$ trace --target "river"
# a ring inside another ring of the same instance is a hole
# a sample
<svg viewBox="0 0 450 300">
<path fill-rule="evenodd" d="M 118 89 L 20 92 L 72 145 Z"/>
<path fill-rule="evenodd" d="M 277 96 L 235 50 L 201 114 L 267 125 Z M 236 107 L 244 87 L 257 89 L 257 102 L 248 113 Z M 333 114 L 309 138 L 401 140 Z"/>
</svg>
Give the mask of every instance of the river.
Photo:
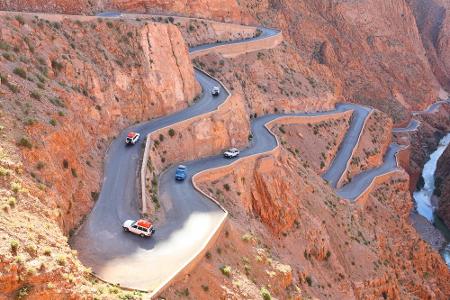
<svg viewBox="0 0 450 300">
<path fill-rule="evenodd" d="M 450 268 L 450 240 L 448 228 L 435 216 L 435 207 L 433 206 L 432 199 L 435 187 L 435 173 L 438 160 L 450 143 L 450 133 L 449 133 L 441 139 L 437 148 L 430 156 L 429 160 L 425 164 L 422 172 L 422 176 L 424 180 L 424 185 L 422 189 L 413 193 L 413 197 L 415 201 L 418 213 L 424 217 L 438 228 L 446 238 L 447 242 L 445 247 L 440 251 L 447 264 Z"/>
</svg>

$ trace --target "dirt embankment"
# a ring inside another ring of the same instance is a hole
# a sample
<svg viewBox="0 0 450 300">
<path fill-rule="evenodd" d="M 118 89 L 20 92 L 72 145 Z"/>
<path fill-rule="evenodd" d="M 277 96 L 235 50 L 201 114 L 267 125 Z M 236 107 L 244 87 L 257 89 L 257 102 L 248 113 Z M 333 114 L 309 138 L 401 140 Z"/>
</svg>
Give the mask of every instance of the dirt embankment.
<svg viewBox="0 0 450 300">
<path fill-rule="evenodd" d="M 349 126 L 352 114 L 352 111 L 341 113 L 337 113 L 331 116 L 311 117 L 287 117 L 277 120 L 271 124 L 271 131 L 278 136 L 280 142 L 288 151 L 297 156 L 302 160 L 304 166 L 309 166 L 318 173 L 322 173 L 323 171 L 327 170 L 335 156 Z"/>
<path fill-rule="evenodd" d="M 203 190 L 220 201 L 230 211 L 230 219 L 227 227 L 215 249 L 208 252 L 202 263 L 190 274 L 167 290 L 163 295 L 169 298 L 179 295 L 188 294 L 195 298 L 210 297 L 250 298 L 269 293 L 276 298 L 305 297 L 357 299 L 366 298 L 410 298 L 414 296 L 422 298 L 441 298 L 450 293 L 447 282 L 450 278 L 447 268 L 441 257 L 419 238 L 407 219 L 412 204 L 408 189 L 408 178 L 405 174 L 397 173 L 375 187 L 364 203 L 351 204 L 335 196 L 331 189 L 312 168 L 303 166 L 302 161 L 284 148 L 267 154 L 243 159 L 239 164 L 202 174 L 197 180 Z M 285 273 L 276 272 L 273 266 L 282 263 Z"/>
<path fill-rule="evenodd" d="M 179 31 L 174 25 L 98 20 L 86 22 L 72 21 L 48 21 L 32 17 L 0 17 L 2 30 L 0 34 L 1 122 L 3 133 L 1 163 L 2 207 L 2 237 L 5 241 L 0 248 L 2 274 L 10 274 L 1 279 L 0 294 L 11 296 L 21 292 L 44 297 L 62 293 L 83 295 L 93 292 L 84 270 L 68 246 L 66 235 L 80 222 L 93 205 L 100 188 L 103 162 L 108 144 L 122 129 L 134 123 L 180 110 L 188 106 L 201 90 L 195 78 L 187 47 Z"/>
<path fill-rule="evenodd" d="M 146 173 L 146 184 L 148 195 L 147 205 L 149 213 L 154 212 L 159 207 L 158 190 L 158 182 L 157 177 L 161 171 L 169 166 L 179 162 L 192 160 L 218 154 L 227 148 L 234 147 L 243 148 L 248 144 L 250 132 L 250 124 L 248 116 L 247 116 L 242 98 L 238 95 L 232 95 L 229 99 L 215 111 L 177 123 L 167 128 L 164 128 L 151 133 L 149 137 L 151 141 Z M 157 218 L 162 217 L 158 215 Z"/>
<path fill-rule="evenodd" d="M 325 82 L 316 74 L 312 72 L 304 65 L 305 62 L 287 43 L 283 42 L 275 48 L 246 54 L 231 58 L 226 58 L 214 53 L 194 59 L 194 63 L 199 67 L 204 69 L 224 82 L 232 92 L 243 96 L 245 100 L 247 111 L 254 117 L 272 113 L 281 113 L 332 110 L 337 100 L 333 92 L 334 87 L 331 83 Z"/>
</svg>

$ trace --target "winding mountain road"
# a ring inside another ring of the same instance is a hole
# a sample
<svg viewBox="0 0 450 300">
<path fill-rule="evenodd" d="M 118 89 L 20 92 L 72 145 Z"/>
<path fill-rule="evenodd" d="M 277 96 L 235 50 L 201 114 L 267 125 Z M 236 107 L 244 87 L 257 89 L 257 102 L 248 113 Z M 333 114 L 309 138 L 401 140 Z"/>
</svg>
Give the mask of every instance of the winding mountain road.
<svg viewBox="0 0 450 300">
<path fill-rule="evenodd" d="M 187 119 L 216 110 L 229 96 L 222 85 L 220 97 L 213 98 L 209 93 L 213 86 L 220 86 L 219 81 L 196 69 L 196 77 L 203 89 L 200 99 L 193 105 L 180 112 L 136 125 L 124 130 L 111 144 L 105 158 L 104 179 L 99 197 L 94 208 L 71 241 L 72 247 L 78 250 L 80 260 L 94 271 L 99 278 L 114 284 L 119 284 L 123 287 L 149 291 L 154 293 L 158 291 L 172 278 L 201 252 L 219 228 L 227 214 L 215 203 L 196 190 L 192 184 L 192 176 L 201 171 L 230 164 L 236 161 L 225 159 L 219 155 L 184 163 L 188 168 L 188 178 L 182 182 L 175 182 L 174 177 L 175 167 L 170 167 L 159 176 L 159 194 L 161 205 L 165 218 L 158 226 L 156 233 L 149 239 L 143 239 L 138 236 L 122 232 L 121 226 L 124 220 L 139 218 L 139 174 L 142 151 L 141 142 L 133 147 L 126 147 L 124 141 L 128 131 L 138 131 L 143 137 L 156 130 Z M 290 114 L 296 116 L 329 115 L 344 111 L 353 110 L 353 115 L 350 127 L 338 152 L 329 169 L 323 176 L 334 188 L 343 173 L 355 147 L 370 109 L 365 107 L 353 104 L 338 104 L 335 110 L 323 112 Z M 338 190 L 338 194 L 352 201 L 367 188 L 374 177 L 397 169 L 395 155 L 401 147 L 391 144 L 382 166 L 360 174 L 353 179 L 351 183 Z M 272 150 L 277 146 L 276 138 L 266 129 L 265 124 L 280 117 L 289 116 L 285 114 L 272 114 L 253 119 L 251 124 L 253 137 L 250 146 L 241 152 L 240 158 Z M 199 46 L 190 49 L 191 53 L 220 45 L 236 43 L 245 43 L 252 40 L 266 38 L 279 33 L 275 29 L 259 28 L 262 34 L 252 39 Z M 119 17 L 116 15 L 103 15 L 107 17 Z"/>
</svg>

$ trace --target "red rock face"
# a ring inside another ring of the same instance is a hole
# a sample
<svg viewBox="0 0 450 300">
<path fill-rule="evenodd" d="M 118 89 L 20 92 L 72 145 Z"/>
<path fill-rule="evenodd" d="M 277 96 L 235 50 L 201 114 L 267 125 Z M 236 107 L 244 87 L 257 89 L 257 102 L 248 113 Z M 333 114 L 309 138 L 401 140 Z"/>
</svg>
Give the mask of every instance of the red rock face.
<svg viewBox="0 0 450 300">
<path fill-rule="evenodd" d="M 413 10 L 426 52 L 433 71 L 440 83 L 447 91 L 450 90 L 450 10 L 450 5 L 448 1 L 440 0 L 408 0 Z"/>
<path fill-rule="evenodd" d="M 436 188 L 435 193 L 439 198 L 437 214 L 444 221 L 446 225 L 450 228 L 450 147 L 447 148 L 442 155 L 439 160 L 437 165 L 436 176 L 435 174 L 436 182 Z"/>
<path fill-rule="evenodd" d="M 60 211 L 55 217 L 65 233 L 74 227 L 91 208 L 101 180 L 102 161 L 109 142 L 122 129 L 136 122 L 171 113 L 186 108 L 201 89 L 195 78 L 187 48 L 178 29 L 174 25 L 152 24 L 132 25 L 120 22 L 78 22 L 68 21 L 49 23 L 42 20 L 33 23 L 30 19 L 25 19 L 25 25 L 20 25 L 18 21 L 2 18 L 0 38 L 11 48 L 19 47 L 23 62 L 8 61 L 2 57 L 0 72 L 8 76 L 10 82 L 22 88 L 17 95 L 6 89 L 4 108 L 16 115 L 18 119 L 33 120 L 15 130 L 22 130 L 21 135 L 26 136 L 35 147 L 31 149 L 23 148 L 24 162 L 27 169 L 49 186 L 47 205 Z M 37 76 L 46 82 L 36 89 L 36 84 L 14 75 L 12 69 L 21 67 L 30 76 Z M 39 108 L 22 116 L 20 111 L 12 107 L 17 98 L 32 99 L 26 105 Z M 23 40 L 27 41 L 34 51 L 26 50 Z M 45 166 L 34 172 L 36 164 Z M 76 142 L 76 147 L 67 146 Z"/>
<path fill-rule="evenodd" d="M 236 0 L 224 2 L 220 0 L 195 0 L 191 1 L 187 0 L 181 1 L 159 0 L 95 0 L 91 1 L 87 0 L 76 1 L 68 0 L 52 0 L 48 1 L 42 0 L 7 0 L 0 3 L 0 10 L 5 10 L 47 12 L 57 12 L 69 14 L 91 14 L 106 10 L 114 10 L 130 12 L 147 13 L 149 12 L 156 13 L 176 15 L 186 15 L 209 19 L 213 19 L 222 21 L 244 23 L 251 23 L 255 20 L 247 14 L 243 14 Z"/>
</svg>

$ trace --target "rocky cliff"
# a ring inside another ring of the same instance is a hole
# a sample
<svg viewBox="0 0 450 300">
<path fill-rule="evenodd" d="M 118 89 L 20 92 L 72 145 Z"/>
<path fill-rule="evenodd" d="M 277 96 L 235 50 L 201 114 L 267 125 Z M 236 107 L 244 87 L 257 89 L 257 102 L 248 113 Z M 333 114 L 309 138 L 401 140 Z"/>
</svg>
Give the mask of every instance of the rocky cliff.
<svg viewBox="0 0 450 300">
<path fill-rule="evenodd" d="M 439 198 L 438 205 L 437 214 L 444 222 L 450 229 L 450 166 L 450 147 L 447 148 L 442 155 L 439 160 L 437 166 L 435 177 L 435 185 L 436 183 L 435 195 Z"/>
<path fill-rule="evenodd" d="M 197 179 L 203 190 L 218 199 L 230 211 L 230 221 L 217 246 L 208 253 L 198 268 L 163 293 L 168 298 L 188 294 L 195 298 L 211 297 L 226 298 L 255 298 L 268 293 L 277 298 L 324 298 L 347 299 L 410 298 L 414 297 L 438 299 L 445 298 L 450 292 L 447 283 L 450 275 L 441 257 L 419 238 L 407 219 L 412 205 L 408 190 L 408 178 L 404 171 L 387 177 L 375 186 L 364 203 L 352 204 L 336 197 L 319 175 L 288 150 L 282 149 L 262 155 L 243 159 L 240 164 L 211 171 Z M 284 273 L 275 270 L 276 264 L 283 264 Z"/>
<path fill-rule="evenodd" d="M 126 11 L 155 12 L 164 12 L 237 22 L 256 22 L 282 29 L 288 42 L 288 47 L 300 56 L 303 68 L 308 69 L 302 72 L 313 79 L 313 85 L 332 87 L 332 93 L 343 100 L 372 105 L 393 117 L 396 124 L 408 117 L 407 111 L 422 108 L 435 100 L 439 93 L 441 87 L 433 74 L 437 74 L 445 88 L 445 76 L 444 71 L 448 65 L 448 42 L 445 22 L 446 14 L 439 9 L 428 18 L 442 27 L 435 26 L 433 43 L 438 60 L 429 64 L 412 8 L 417 8 L 416 2 L 403 0 L 398 1 L 390 0 L 381 2 L 373 0 L 357 1 L 344 1 L 328 0 L 319 2 L 312 0 L 303 1 L 291 0 L 280 2 L 247 0 L 243 1 L 209 2 L 199 0 L 187 2 L 181 1 L 128 1 L 120 0 L 80 2 L 74 3 L 69 1 L 57 0 L 49 3 L 38 0 L 30 1 L 22 0 L 1 2 L 0 9 L 15 9 L 48 11 L 85 12 L 90 13 L 104 9 L 114 9 Z M 422 30 L 423 35 L 428 36 L 426 30 Z M 418 18 L 418 24 L 424 23 Z"/>
<path fill-rule="evenodd" d="M 75 289 L 77 294 L 83 294 L 82 289 L 91 285 L 83 274 L 83 269 L 68 246 L 66 237 L 89 211 L 95 202 L 102 178 L 102 164 L 110 141 L 124 128 L 137 122 L 168 114 L 187 107 L 201 90 L 195 78 L 187 47 L 179 31 L 174 25 L 100 20 L 82 21 L 46 19 L 13 15 L 0 17 L 0 25 L 1 125 L 1 130 L 6 133 L 2 143 L 1 183 L 2 189 L 2 236 L 7 242 L 1 246 L 2 268 L 1 274 L 10 274 L 14 280 L 1 277 L 0 294 L 12 297 L 24 288 L 31 294 L 36 295 L 47 286 L 46 276 L 52 276 L 55 289 L 50 296 L 61 288 L 70 295 Z M 7 271 L 19 262 L 13 273 Z"/>
<path fill-rule="evenodd" d="M 450 2 L 443 0 L 408 0 L 413 10 L 421 36 L 422 41 L 427 53 L 427 57 L 431 65 L 433 72 L 440 83 L 448 92 L 450 89 L 450 7 Z"/>
<path fill-rule="evenodd" d="M 94 14 L 106 10 L 146 13 L 157 13 L 175 15 L 186 15 L 209 19 L 213 19 L 223 21 L 231 21 L 239 23 L 248 23 L 254 21 L 251 16 L 242 12 L 237 1 L 233 0 L 225 3 L 219 0 L 208 1 L 206 0 L 182 1 L 148 0 L 83 0 L 74 2 L 70 0 L 52 0 L 48 1 L 38 0 L 7 0 L 0 3 L 0 10 L 7 10 L 37 12 L 49 12 L 54 13 L 56 12 L 68 14 Z"/>
</svg>

